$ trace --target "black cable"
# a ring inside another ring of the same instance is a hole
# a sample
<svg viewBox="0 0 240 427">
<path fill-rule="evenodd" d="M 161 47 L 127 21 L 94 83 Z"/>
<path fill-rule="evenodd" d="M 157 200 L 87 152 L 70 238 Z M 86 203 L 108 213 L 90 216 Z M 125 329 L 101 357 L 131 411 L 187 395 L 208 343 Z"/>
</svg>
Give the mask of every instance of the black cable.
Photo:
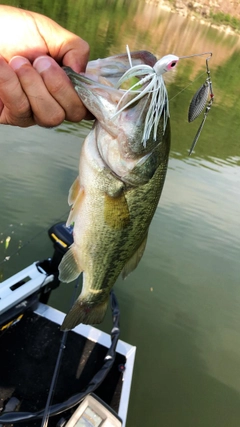
<svg viewBox="0 0 240 427">
<path fill-rule="evenodd" d="M 112 367 L 115 360 L 116 352 L 116 348 L 120 332 L 119 325 L 120 316 L 120 312 L 117 300 L 115 295 L 112 290 L 110 295 L 111 299 L 111 306 L 112 312 L 113 326 L 111 332 L 111 344 L 104 359 L 104 363 L 102 367 L 94 376 L 85 391 L 76 394 L 72 396 L 64 402 L 52 405 L 49 408 L 49 416 L 56 415 L 66 411 L 80 403 L 88 394 L 94 392 L 100 385 L 106 377 Z M 11 412 L 3 414 L 0 418 L 0 423 L 13 424 L 19 422 L 25 422 L 29 420 L 33 420 L 40 419 L 44 416 L 45 409 L 35 413 L 25 412 Z"/>
<path fill-rule="evenodd" d="M 51 383 L 47 400 L 46 405 L 44 410 L 44 414 L 42 419 L 42 423 L 41 427 L 47 427 L 50 414 L 49 411 L 50 407 L 54 394 L 57 381 L 59 374 L 61 364 L 64 350 L 65 350 L 67 339 L 68 334 L 69 330 L 63 332 L 57 359 Z M 76 280 L 71 300 L 70 307 L 71 309 L 73 305 L 76 298 L 77 290 L 79 286 L 80 282 L 80 277 L 82 277 L 82 275 Z"/>
</svg>

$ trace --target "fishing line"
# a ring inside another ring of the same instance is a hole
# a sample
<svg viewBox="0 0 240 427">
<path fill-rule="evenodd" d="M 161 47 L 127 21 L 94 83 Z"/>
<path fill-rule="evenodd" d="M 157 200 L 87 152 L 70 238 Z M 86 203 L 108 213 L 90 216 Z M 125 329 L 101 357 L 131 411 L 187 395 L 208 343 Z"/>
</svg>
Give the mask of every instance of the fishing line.
<svg viewBox="0 0 240 427">
<path fill-rule="evenodd" d="M 9 224 L 0 234 L 0 236 L 2 236 L 8 231 L 6 230 L 10 230 L 8 229 L 13 227 L 13 224 Z M 23 225 L 21 222 L 20 225 Z"/>
<path fill-rule="evenodd" d="M 66 347 L 66 343 L 69 330 L 65 330 L 67 331 L 63 331 L 62 337 L 61 339 L 60 346 L 56 363 L 53 375 L 46 404 L 42 421 L 41 427 L 47 427 L 50 415 L 50 408 L 54 395 L 57 382 L 59 375 L 60 368 L 64 351 Z M 76 279 L 75 284 L 73 292 L 71 298 L 70 309 L 71 309 L 76 299 L 77 294 L 77 290 L 79 287 L 80 282 L 80 278 L 82 278 L 82 273 L 77 280 Z"/>
<path fill-rule="evenodd" d="M 206 52 L 199 54 L 195 54 L 184 56 L 179 57 L 179 59 L 185 59 L 193 57 L 200 56 L 210 55 L 208 59 L 211 57 L 212 57 L 212 52 Z"/>
<path fill-rule="evenodd" d="M 202 73 L 191 82 L 180 91 L 170 99 L 169 98 L 169 102 L 170 102 L 176 97 L 186 90 L 186 89 L 192 85 L 200 78 L 206 73 L 204 72 Z"/>
<path fill-rule="evenodd" d="M 23 243 L 21 247 L 12 252 L 11 254 L 7 256 L 1 261 L 0 262 L 0 266 L 11 259 L 11 257 L 20 253 L 22 249 L 29 245 L 30 243 L 47 230 L 48 230 L 49 227 L 47 227 L 42 230 L 38 232 L 34 235 L 28 240 Z M 67 216 L 69 212 L 69 210 L 68 210 L 57 219 L 53 222 L 55 223 L 60 222 L 63 218 Z"/>
<path fill-rule="evenodd" d="M 182 56 L 178 58 L 181 59 L 186 59 L 199 56 L 209 55 L 209 58 L 208 56 L 207 60 L 211 58 L 212 56 L 212 52 L 204 52 L 206 53 L 198 54 L 194 54 L 186 56 Z M 201 74 L 195 79 L 179 92 L 170 99 L 169 102 L 171 101 L 180 94 L 184 91 L 200 78 L 202 76 L 206 73 L 204 72 Z M 207 68 L 208 70 L 208 65 Z"/>
</svg>

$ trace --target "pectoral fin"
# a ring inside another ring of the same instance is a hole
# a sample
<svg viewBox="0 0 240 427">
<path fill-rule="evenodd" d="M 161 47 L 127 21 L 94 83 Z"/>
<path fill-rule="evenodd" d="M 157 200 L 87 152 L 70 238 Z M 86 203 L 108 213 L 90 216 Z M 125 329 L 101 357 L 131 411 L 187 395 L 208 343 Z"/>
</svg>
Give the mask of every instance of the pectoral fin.
<svg viewBox="0 0 240 427">
<path fill-rule="evenodd" d="M 78 194 L 80 190 L 80 184 L 79 177 L 77 177 L 70 188 L 68 198 L 68 203 L 70 206 L 73 205 L 77 198 Z"/>
<path fill-rule="evenodd" d="M 75 185 L 76 188 L 74 188 L 70 196 L 69 194 L 69 199 L 71 196 L 71 200 L 73 204 L 73 205 L 69 214 L 68 221 L 67 219 L 66 225 L 68 226 L 75 222 L 82 203 L 83 202 L 84 194 L 84 190 L 81 186 L 80 188 L 80 184 L 77 186 L 76 180 L 70 190 L 70 193 L 72 188 Z M 74 193 L 77 191 L 78 189 L 78 191 L 77 195 Z M 74 194 L 74 198 L 73 200 L 73 196 Z"/>
<path fill-rule="evenodd" d="M 128 225 L 130 221 L 130 215 L 128 205 L 125 196 L 124 192 L 123 192 L 117 197 L 112 197 L 106 194 L 105 193 L 104 200 L 104 217 L 105 221 L 108 225 L 110 227 L 114 229 L 122 229 Z"/>
<path fill-rule="evenodd" d="M 70 247 L 67 252 L 63 257 L 61 262 L 59 266 L 59 280 L 67 283 L 71 282 L 77 278 L 83 270 L 80 264 L 79 257 L 79 255 L 77 251 L 77 246 L 73 243 Z"/>
<path fill-rule="evenodd" d="M 125 279 L 138 265 L 142 257 L 146 246 L 147 240 L 147 235 L 137 250 L 134 254 L 128 261 L 124 267 L 122 271 L 122 278 Z"/>
</svg>

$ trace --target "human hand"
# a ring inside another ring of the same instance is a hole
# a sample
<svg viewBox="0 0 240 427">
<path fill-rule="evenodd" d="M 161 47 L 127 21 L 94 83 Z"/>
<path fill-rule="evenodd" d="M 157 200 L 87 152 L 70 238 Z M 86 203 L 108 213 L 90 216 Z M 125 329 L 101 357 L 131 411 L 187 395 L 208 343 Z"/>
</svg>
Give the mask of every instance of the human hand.
<svg viewBox="0 0 240 427">
<path fill-rule="evenodd" d="M 49 18 L 39 14 L 7 6 L 0 6 L 0 124 L 10 124 L 24 127 L 36 124 L 47 127 L 59 125 L 63 120 L 78 121 L 86 117 L 87 111 L 81 102 L 70 81 L 59 64 L 70 66 L 75 72 L 84 72 L 89 52 L 88 44 L 83 40 L 60 26 Z"/>
</svg>

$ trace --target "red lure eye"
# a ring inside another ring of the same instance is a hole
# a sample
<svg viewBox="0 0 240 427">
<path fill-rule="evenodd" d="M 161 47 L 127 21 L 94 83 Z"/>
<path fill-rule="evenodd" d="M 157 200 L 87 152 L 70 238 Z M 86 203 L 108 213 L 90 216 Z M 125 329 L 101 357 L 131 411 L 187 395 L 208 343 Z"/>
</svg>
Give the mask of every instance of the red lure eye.
<svg viewBox="0 0 240 427">
<path fill-rule="evenodd" d="M 172 69 L 177 65 L 178 61 L 174 60 L 167 65 L 167 70 L 171 70 Z"/>
</svg>

